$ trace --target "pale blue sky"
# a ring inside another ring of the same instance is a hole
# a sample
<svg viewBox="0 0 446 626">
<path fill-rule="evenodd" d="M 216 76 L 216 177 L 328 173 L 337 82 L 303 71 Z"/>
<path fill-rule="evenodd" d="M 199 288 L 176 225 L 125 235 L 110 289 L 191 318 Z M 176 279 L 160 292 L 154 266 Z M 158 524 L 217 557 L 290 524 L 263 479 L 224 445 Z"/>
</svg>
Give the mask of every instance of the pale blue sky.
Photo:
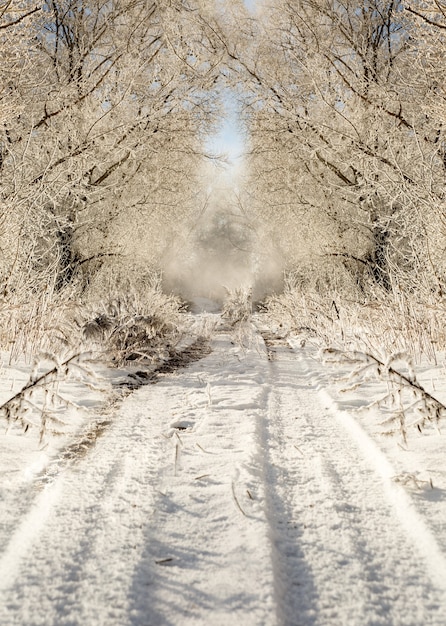
<svg viewBox="0 0 446 626">
<path fill-rule="evenodd" d="M 234 162 L 241 157 L 244 149 L 244 139 L 239 127 L 239 123 L 237 117 L 237 103 L 229 92 L 225 97 L 226 116 L 222 123 L 220 130 L 209 142 L 209 146 L 212 151 L 219 154 L 226 154 L 230 161 Z M 249 11 L 254 11 L 258 0 L 244 0 L 245 5 Z"/>
<path fill-rule="evenodd" d="M 244 2 L 246 6 L 250 11 L 254 10 L 256 2 L 256 0 L 244 0 Z"/>
<path fill-rule="evenodd" d="M 209 147 L 212 152 L 219 154 L 226 154 L 230 161 L 234 161 L 241 157 L 244 147 L 244 139 L 239 126 L 239 122 L 237 114 L 237 103 L 229 92 L 225 97 L 225 103 L 226 113 L 225 117 L 222 121 L 221 127 L 219 131 L 209 142 Z"/>
</svg>

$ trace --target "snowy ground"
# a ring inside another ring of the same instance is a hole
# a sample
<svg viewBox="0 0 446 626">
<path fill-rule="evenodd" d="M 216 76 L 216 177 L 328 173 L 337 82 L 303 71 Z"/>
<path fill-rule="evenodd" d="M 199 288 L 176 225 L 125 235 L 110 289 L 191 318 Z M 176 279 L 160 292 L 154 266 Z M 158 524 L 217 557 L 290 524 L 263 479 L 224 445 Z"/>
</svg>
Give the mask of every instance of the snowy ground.
<svg viewBox="0 0 446 626">
<path fill-rule="evenodd" d="M 212 353 L 205 346 L 188 367 L 165 368 L 154 381 L 103 407 L 98 394 L 73 386 L 66 391 L 88 407 L 87 417 L 73 416 L 73 432 L 43 448 L 32 430 L 25 436 L 13 429 L 0 437 L 0 625 L 204 626 L 317 625 L 446 625 L 446 439 L 434 430 L 410 438 L 407 446 L 383 436 L 379 411 L 356 412 L 381 393 L 380 383 L 371 383 L 341 398 L 332 377 L 349 371 L 338 364 L 336 373 L 317 359 L 314 347 L 269 338 L 266 345 L 258 330 L 252 329 L 249 347 L 236 342 L 230 332 L 220 324 L 211 342 Z M 1 399 L 8 399 L 26 380 L 27 367 L 3 367 Z M 442 370 L 424 370 L 424 378 L 441 395 Z M 208 327 L 219 321 L 218 314 L 204 314 Z"/>
</svg>

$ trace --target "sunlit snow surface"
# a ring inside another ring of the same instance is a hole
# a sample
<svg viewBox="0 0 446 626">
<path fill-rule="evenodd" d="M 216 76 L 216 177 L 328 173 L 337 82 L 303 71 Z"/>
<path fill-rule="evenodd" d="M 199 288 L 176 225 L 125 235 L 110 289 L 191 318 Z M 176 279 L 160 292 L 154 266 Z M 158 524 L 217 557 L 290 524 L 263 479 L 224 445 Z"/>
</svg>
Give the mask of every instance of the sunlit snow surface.
<svg viewBox="0 0 446 626">
<path fill-rule="evenodd" d="M 85 415 L 73 415 L 71 433 L 41 448 L 36 433 L 21 434 L 13 428 L 0 438 L 0 625 L 110 625 L 114 626 L 227 625 L 444 625 L 446 612 L 446 501 L 445 438 L 433 430 L 410 437 L 408 450 L 394 439 L 382 438 L 379 412 L 358 413 L 356 409 L 373 401 L 382 390 L 378 383 L 370 383 L 353 393 L 340 397 L 332 378 L 348 371 L 338 364 L 336 373 L 320 363 L 314 347 L 295 341 L 269 342 L 267 348 L 256 328 L 241 333 L 220 323 L 212 340 L 213 353 L 184 368 L 159 375 L 156 383 L 142 386 L 106 410 L 99 405 L 100 397 L 75 386 L 64 391 L 89 407 Z M 27 367 L 3 366 L 1 399 L 9 398 L 26 380 Z M 96 440 L 84 447 L 73 445 L 82 430 L 95 422 L 104 424 Z M 437 397 L 446 397 L 440 369 L 425 369 L 422 378 L 426 385 L 435 385 Z M 203 302 L 204 316 L 218 316 Z"/>
</svg>

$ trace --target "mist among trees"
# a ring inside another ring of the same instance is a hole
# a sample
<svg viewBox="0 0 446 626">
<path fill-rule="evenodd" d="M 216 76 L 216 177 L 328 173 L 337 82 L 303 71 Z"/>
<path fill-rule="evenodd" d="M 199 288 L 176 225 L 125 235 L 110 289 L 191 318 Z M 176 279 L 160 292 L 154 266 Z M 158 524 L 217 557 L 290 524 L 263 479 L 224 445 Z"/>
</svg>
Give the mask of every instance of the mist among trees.
<svg viewBox="0 0 446 626">
<path fill-rule="evenodd" d="M 411 343 L 416 332 L 419 352 L 428 351 L 426 341 L 442 341 L 445 284 L 446 64 L 446 4 L 439 2 L 279 0 L 257 3 L 256 11 L 241 0 L 216 1 L 68 0 L 39 3 L 0 1 L 0 187 L 2 202 L 0 238 L 2 334 L 4 343 L 19 340 L 25 345 L 52 335 L 57 324 L 60 341 L 67 335 L 62 326 L 79 306 L 97 306 L 106 299 L 153 290 L 160 272 L 166 272 L 166 286 L 189 298 L 197 291 L 218 297 L 223 286 L 253 285 L 259 299 L 278 290 L 285 276 L 285 294 L 270 297 L 268 308 L 291 326 L 307 326 L 340 336 L 352 318 L 374 327 L 383 319 L 394 321 L 389 343 Z M 245 149 L 237 174 L 210 149 L 209 140 L 219 129 L 228 90 L 236 100 Z"/>
</svg>

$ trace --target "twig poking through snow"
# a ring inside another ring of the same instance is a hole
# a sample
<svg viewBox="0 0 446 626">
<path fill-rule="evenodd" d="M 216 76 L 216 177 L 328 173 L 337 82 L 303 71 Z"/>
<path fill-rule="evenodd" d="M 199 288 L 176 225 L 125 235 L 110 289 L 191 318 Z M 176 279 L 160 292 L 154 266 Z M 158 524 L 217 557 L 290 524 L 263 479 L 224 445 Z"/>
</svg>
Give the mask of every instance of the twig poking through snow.
<svg viewBox="0 0 446 626">
<path fill-rule="evenodd" d="M 234 497 L 234 501 L 237 507 L 244 516 L 246 517 L 247 515 L 243 509 L 242 508 L 237 498 L 235 491 L 235 486 L 233 481 L 231 484 L 233 499 Z"/>
<path fill-rule="evenodd" d="M 62 396 L 58 389 L 59 383 L 71 379 L 79 380 L 88 387 L 98 389 L 97 378 L 87 363 L 91 356 L 89 352 L 84 354 L 76 354 L 61 363 L 54 355 L 44 354 L 39 356 L 35 362 L 28 381 L 21 390 L 0 406 L 0 414 L 6 419 L 8 426 L 14 421 L 20 423 L 25 433 L 32 427 L 38 427 L 40 431 L 41 444 L 46 434 L 61 434 L 62 430 L 65 425 L 64 421 L 58 416 L 61 411 L 70 407 L 79 408 L 75 403 Z M 49 370 L 39 375 L 39 369 L 43 361 L 53 365 Z M 37 413 L 38 422 L 35 417 Z"/>
<path fill-rule="evenodd" d="M 409 357 L 400 353 L 391 356 L 384 362 L 371 354 L 357 351 L 347 352 L 334 349 L 326 349 L 323 353 L 326 362 L 351 364 L 354 368 L 346 380 L 350 385 L 343 389 L 344 392 L 355 390 L 365 382 L 374 378 L 388 383 L 388 392 L 378 400 L 373 402 L 368 408 L 376 406 L 390 413 L 389 417 L 384 420 L 383 424 L 391 428 L 383 434 L 391 435 L 399 432 L 406 445 L 408 428 L 416 428 L 420 433 L 425 428 L 427 423 L 433 423 L 437 428 L 440 421 L 446 414 L 446 406 L 424 389 L 418 381 L 411 361 Z M 407 368 L 407 375 L 394 368 L 396 362 L 404 362 Z M 412 416 L 412 421 L 408 422 L 408 416 Z"/>
</svg>

